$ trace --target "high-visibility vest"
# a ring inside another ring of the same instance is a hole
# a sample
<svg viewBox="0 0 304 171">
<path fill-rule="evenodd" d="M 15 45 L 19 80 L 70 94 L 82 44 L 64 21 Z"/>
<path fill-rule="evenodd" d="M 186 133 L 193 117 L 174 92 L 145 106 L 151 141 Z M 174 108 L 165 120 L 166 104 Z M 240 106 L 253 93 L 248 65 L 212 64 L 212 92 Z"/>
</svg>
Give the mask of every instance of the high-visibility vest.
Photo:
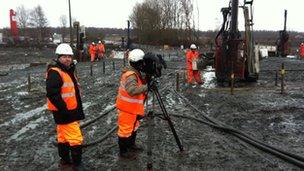
<svg viewBox="0 0 304 171">
<path fill-rule="evenodd" d="M 145 93 L 142 93 L 138 95 L 132 96 L 129 95 L 125 88 L 126 81 L 128 76 L 135 74 L 137 78 L 137 86 L 139 86 L 143 85 L 143 83 L 140 76 L 135 72 L 133 71 L 128 71 L 124 73 L 123 72 L 120 82 L 120 86 L 118 92 L 118 94 L 116 100 L 116 107 L 120 110 L 129 113 L 137 115 L 144 115 L 144 101 L 146 96 Z"/>
<path fill-rule="evenodd" d="M 62 98 L 66 104 L 68 110 L 72 110 L 77 108 L 77 101 L 76 97 L 75 86 L 73 82 L 71 77 L 67 73 L 56 67 L 53 67 L 48 70 L 54 70 L 58 72 L 61 77 L 63 81 L 63 85 L 62 85 L 60 93 Z M 47 104 L 48 110 L 54 111 L 58 111 L 58 109 L 53 105 L 51 101 L 47 98 Z"/>
<path fill-rule="evenodd" d="M 97 45 L 98 53 L 104 53 L 105 52 L 105 48 L 103 44 L 99 44 Z"/>
</svg>

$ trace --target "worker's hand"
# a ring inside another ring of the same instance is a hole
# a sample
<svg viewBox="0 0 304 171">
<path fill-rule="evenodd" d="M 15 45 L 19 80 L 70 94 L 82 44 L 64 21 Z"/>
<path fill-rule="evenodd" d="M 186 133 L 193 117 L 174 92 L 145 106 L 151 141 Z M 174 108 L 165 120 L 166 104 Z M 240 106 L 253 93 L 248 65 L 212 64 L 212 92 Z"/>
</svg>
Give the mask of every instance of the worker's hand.
<svg viewBox="0 0 304 171">
<path fill-rule="evenodd" d="M 145 116 L 139 115 L 138 114 L 136 120 L 142 120 L 144 117 Z"/>
<path fill-rule="evenodd" d="M 73 63 L 76 67 L 77 62 L 78 64 L 77 60 L 73 60 Z"/>
<path fill-rule="evenodd" d="M 148 84 L 148 89 L 151 90 L 156 90 L 157 88 L 157 81 L 153 80 L 151 80 Z"/>
</svg>

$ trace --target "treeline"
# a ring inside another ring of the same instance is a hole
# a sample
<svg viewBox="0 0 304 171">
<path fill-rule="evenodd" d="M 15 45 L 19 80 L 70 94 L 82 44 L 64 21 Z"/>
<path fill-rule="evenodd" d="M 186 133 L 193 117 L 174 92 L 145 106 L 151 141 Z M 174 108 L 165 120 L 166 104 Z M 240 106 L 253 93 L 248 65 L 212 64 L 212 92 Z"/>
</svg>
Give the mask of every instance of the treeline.
<svg viewBox="0 0 304 171">
<path fill-rule="evenodd" d="M 198 32 L 196 28 L 196 23 L 193 11 L 193 4 L 192 0 L 146 0 L 141 3 L 136 4 L 130 17 L 134 32 L 134 37 L 136 42 L 143 44 L 150 44 L 155 45 L 162 44 L 166 44 L 174 46 L 183 44 L 188 45 L 192 43 L 199 42 L 199 36 Z"/>
<path fill-rule="evenodd" d="M 122 37 L 127 37 L 127 29 L 113 28 L 105 28 L 88 27 L 86 30 L 86 41 L 88 42 L 107 39 L 107 37 L 116 37 L 118 40 Z M 271 31 L 259 30 L 253 32 L 254 38 L 256 43 L 274 45 L 278 39 L 279 35 L 278 31 Z M 199 39 L 196 43 L 200 45 L 206 44 L 210 44 L 214 43 L 214 39 L 218 31 L 198 31 L 197 34 Z M 180 42 L 175 42 L 178 38 L 173 36 L 175 34 L 174 29 L 172 32 L 168 31 L 166 36 L 165 34 L 162 39 L 168 38 L 165 42 L 160 41 L 156 43 L 145 42 L 142 44 L 157 45 L 162 45 L 167 44 L 177 46 L 183 45 L 188 46 Z M 64 30 L 60 27 L 46 27 L 44 31 L 44 36 L 45 34 L 44 40 L 47 41 L 52 37 L 53 33 L 63 34 L 65 37 L 69 37 L 69 28 L 65 28 Z M 298 46 L 302 42 L 304 42 L 304 33 L 300 32 L 290 31 L 289 34 L 289 39 L 291 46 Z M 22 34 L 20 36 L 26 36 L 26 39 L 34 40 L 37 35 L 37 28 L 25 28 L 20 30 L 21 33 L 26 33 L 26 35 Z M 131 29 L 131 36 L 132 42 L 140 43 L 135 30 Z M 11 33 L 9 28 L 0 29 L 0 30 L 4 35 L 4 37 L 9 37 Z M 172 38 L 168 39 L 169 35 L 173 35 Z"/>
<path fill-rule="evenodd" d="M 199 31 L 197 28 L 198 21 L 195 21 L 194 11 L 192 0 L 145 0 L 141 3 L 136 4 L 130 16 L 131 28 L 131 41 L 135 43 L 153 45 L 163 45 L 178 46 L 183 45 L 187 48 L 191 43 L 195 43 L 199 45 L 209 46 L 212 48 L 217 31 Z M 39 5 L 31 9 L 27 9 L 22 5 L 16 9 L 16 18 L 18 25 L 20 36 L 23 42 L 31 42 L 31 44 L 44 44 L 51 41 L 51 39 L 54 33 L 62 34 L 62 40 L 70 41 L 69 29 L 66 15 L 61 15 L 59 19 L 60 23 L 60 27 L 50 27 L 47 19 L 41 6 Z M 127 29 L 86 27 L 85 31 L 86 35 L 85 41 L 90 42 L 100 40 L 107 38 L 118 40 L 122 37 L 127 37 Z M 262 30 L 260 31 L 254 31 L 254 38 L 257 43 L 276 45 L 275 44 L 279 36 L 278 31 L 268 31 Z M 304 34 L 297 32 L 289 32 L 290 46 L 298 46 L 299 43 L 304 41 Z M 1 30 L 5 37 L 11 37 L 9 28 L 6 28 Z M 74 42 L 76 38 L 76 32 L 73 28 Z M 72 17 L 72 24 L 77 20 Z"/>
</svg>

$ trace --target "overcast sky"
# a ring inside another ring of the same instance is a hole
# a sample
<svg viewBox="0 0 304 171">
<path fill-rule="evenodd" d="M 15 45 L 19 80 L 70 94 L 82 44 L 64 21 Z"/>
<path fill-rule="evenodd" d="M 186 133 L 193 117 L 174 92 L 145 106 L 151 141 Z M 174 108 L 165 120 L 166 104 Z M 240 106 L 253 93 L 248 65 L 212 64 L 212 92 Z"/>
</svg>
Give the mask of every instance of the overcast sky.
<svg viewBox="0 0 304 171">
<path fill-rule="evenodd" d="M 132 12 L 133 6 L 138 2 L 143 2 L 143 0 L 71 0 L 72 12 L 73 17 L 80 21 L 81 25 L 90 26 L 101 27 L 122 28 L 126 28 L 126 22 Z M 283 30 L 283 25 L 284 9 L 288 10 L 287 28 L 288 30 L 304 32 L 304 21 L 303 17 L 304 5 L 304 0 L 254 0 L 254 29 L 259 30 Z M 68 0 L 0 0 L 0 28 L 9 27 L 9 9 L 14 9 L 23 4 L 27 9 L 31 9 L 39 4 L 41 5 L 49 22 L 49 26 L 59 26 L 59 19 L 61 15 L 66 15 L 68 18 Z M 193 0 L 195 5 L 198 4 L 199 10 L 199 24 L 200 30 L 212 30 L 216 29 L 220 26 L 222 19 L 222 15 L 220 11 L 222 7 L 228 6 L 229 0 Z M 243 23 L 240 18 L 240 29 L 242 30 Z M 197 9 L 195 6 L 195 14 L 197 17 Z M 244 0 L 240 0 L 241 4 Z"/>
</svg>

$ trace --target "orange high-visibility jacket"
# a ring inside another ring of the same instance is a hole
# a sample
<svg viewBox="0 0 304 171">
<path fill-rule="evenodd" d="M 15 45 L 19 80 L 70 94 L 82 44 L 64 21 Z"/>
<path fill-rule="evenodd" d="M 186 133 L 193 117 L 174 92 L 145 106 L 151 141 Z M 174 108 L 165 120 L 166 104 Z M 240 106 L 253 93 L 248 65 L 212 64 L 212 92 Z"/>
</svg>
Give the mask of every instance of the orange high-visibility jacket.
<svg viewBox="0 0 304 171">
<path fill-rule="evenodd" d="M 135 74 L 137 78 L 138 83 L 137 86 L 139 86 L 143 85 L 143 81 L 142 79 L 136 72 L 132 71 L 128 71 L 124 73 L 123 73 L 121 77 L 120 84 L 116 101 L 116 107 L 120 110 L 129 113 L 137 115 L 144 115 L 144 101 L 146 97 L 145 93 L 142 93 L 138 95 L 132 96 L 129 95 L 125 88 L 126 81 L 128 76 Z"/>
<path fill-rule="evenodd" d="M 186 58 L 187 68 L 188 70 L 192 70 L 192 62 L 194 59 L 198 59 L 199 58 L 199 54 L 198 51 L 195 50 L 194 53 L 192 50 L 188 50 L 186 53 Z"/>
<path fill-rule="evenodd" d="M 300 57 L 302 57 L 303 59 L 304 55 L 304 45 L 300 45 L 299 49 L 299 53 Z"/>
<path fill-rule="evenodd" d="M 61 88 L 61 96 L 66 104 L 68 110 L 72 110 L 77 108 L 77 101 L 76 97 L 74 84 L 71 77 L 67 73 L 56 67 L 53 67 L 48 70 L 54 70 L 58 72 L 61 77 L 63 81 L 63 84 Z M 47 97 L 47 104 L 48 110 L 54 111 L 58 111 L 58 110 L 51 102 Z"/>
<path fill-rule="evenodd" d="M 100 43 L 97 45 L 98 53 L 105 53 L 105 48 L 103 44 L 101 43 Z"/>
<path fill-rule="evenodd" d="M 97 49 L 97 47 L 91 44 L 89 47 L 89 51 L 90 55 L 94 55 L 95 56 Z"/>
</svg>

